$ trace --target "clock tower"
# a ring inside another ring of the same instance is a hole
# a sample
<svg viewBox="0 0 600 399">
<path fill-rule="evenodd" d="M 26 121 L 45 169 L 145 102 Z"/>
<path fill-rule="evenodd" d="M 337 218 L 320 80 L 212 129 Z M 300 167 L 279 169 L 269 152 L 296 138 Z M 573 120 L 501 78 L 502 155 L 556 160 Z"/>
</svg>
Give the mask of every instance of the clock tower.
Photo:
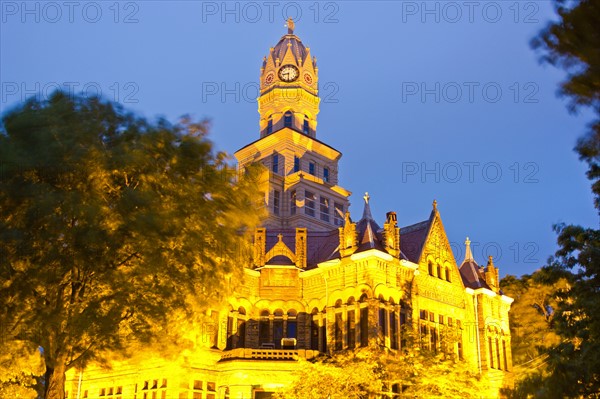
<svg viewBox="0 0 600 399">
<path fill-rule="evenodd" d="M 319 112 L 318 81 L 318 70 L 315 57 L 311 56 L 310 51 L 294 33 L 294 23 L 290 18 L 287 23 L 288 31 L 269 52 L 263 60 L 260 77 L 260 94 L 258 102 L 260 138 L 234 153 L 241 169 L 250 163 L 259 162 L 266 166 L 268 175 L 264 179 L 265 203 L 270 212 L 264 227 L 279 229 L 306 228 L 319 231 L 328 231 L 343 224 L 344 214 L 348 209 L 348 198 L 351 193 L 338 185 L 338 163 L 342 153 L 316 139 L 317 116 Z"/>
</svg>

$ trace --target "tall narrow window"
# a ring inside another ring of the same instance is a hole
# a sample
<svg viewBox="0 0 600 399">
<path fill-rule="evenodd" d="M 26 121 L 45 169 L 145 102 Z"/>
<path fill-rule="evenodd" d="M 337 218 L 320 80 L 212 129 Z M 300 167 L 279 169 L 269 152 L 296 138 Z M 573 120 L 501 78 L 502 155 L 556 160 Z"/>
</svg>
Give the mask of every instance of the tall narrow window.
<svg viewBox="0 0 600 399">
<path fill-rule="evenodd" d="M 274 173 L 278 173 L 279 169 L 279 156 L 278 154 L 274 154 L 272 157 L 272 172 Z"/>
<path fill-rule="evenodd" d="M 276 190 L 274 190 L 273 205 L 273 212 L 275 215 L 279 215 L 280 213 L 280 191 Z"/>
<path fill-rule="evenodd" d="M 296 214 L 297 207 L 296 202 L 296 190 L 292 190 L 290 193 L 290 213 L 292 216 Z"/>
<path fill-rule="evenodd" d="M 434 274 L 433 268 L 433 264 L 430 260 L 428 263 L 428 271 L 430 276 L 433 276 Z"/>
<path fill-rule="evenodd" d="M 397 320 L 396 312 L 397 311 L 393 310 L 390 313 L 390 338 L 391 342 L 390 343 L 391 349 L 398 349 L 398 341 Z"/>
<path fill-rule="evenodd" d="M 274 314 L 273 327 L 273 339 L 276 349 L 281 349 L 281 340 L 284 336 L 283 335 L 283 312 L 280 310 L 276 310 Z"/>
<path fill-rule="evenodd" d="M 320 219 L 324 221 L 328 222 L 330 221 L 329 210 L 329 200 L 326 198 L 321 196 L 320 199 Z"/>
<path fill-rule="evenodd" d="M 237 328 L 238 340 L 236 347 L 245 347 L 245 321 L 241 319 L 236 320 L 238 324 Z"/>
<path fill-rule="evenodd" d="M 230 314 L 227 319 L 227 333 L 226 331 L 227 340 L 226 349 L 233 349 L 234 345 L 233 344 L 234 337 L 233 332 L 233 318 Z"/>
<path fill-rule="evenodd" d="M 315 308 L 315 311 L 312 312 L 311 317 L 311 349 L 316 350 L 318 350 L 319 342 L 319 335 L 318 314 L 318 310 L 317 312 Z"/>
<path fill-rule="evenodd" d="M 300 170 L 300 158 L 296 156 L 294 158 L 294 163 L 293 172 L 299 172 Z"/>
<path fill-rule="evenodd" d="M 266 310 L 261 313 L 261 317 L 259 323 L 259 345 L 266 343 L 271 343 L 270 334 L 270 329 L 269 314 Z"/>
<path fill-rule="evenodd" d="M 270 118 L 269 118 L 267 126 L 267 135 L 271 134 L 273 131 L 273 120 Z"/>
<path fill-rule="evenodd" d="M 309 134 L 309 122 L 307 117 L 305 116 L 304 122 L 303 125 L 303 133 L 307 135 Z"/>
<path fill-rule="evenodd" d="M 496 363 L 497 369 L 502 369 L 501 358 L 500 347 L 498 338 L 496 338 L 495 341 L 496 359 Z"/>
<path fill-rule="evenodd" d="M 355 348 L 355 336 L 356 332 L 355 321 L 355 310 L 352 308 L 347 311 L 347 325 L 348 343 L 348 347 L 352 349 L 353 348 Z"/>
<path fill-rule="evenodd" d="M 343 205 L 336 202 L 334 202 L 334 221 L 335 225 L 340 226 L 344 225 L 343 224 L 344 216 L 344 207 Z"/>
<path fill-rule="evenodd" d="M 381 307 L 379 309 L 379 319 L 380 335 L 385 341 L 385 337 L 388 335 L 387 326 L 387 312 L 385 308 Z"/>
<path fill-rule="evenodd" d="M 343 322 L 342 317 L 342 313 L 336 311 L 335 316 L 334 334 L 335 344 L 335 350 L 342 350 L 343 348 L 343 328 L 342 326 Z"/>
<path fill-rule="evenodd" d="M 321 338 L 321 346 L 322 352 L 326 353 L 327 351 L 327 330 L 325 325 L 319 326 Z"/>
<path fill-rule="evenodd" d="M 503 355 L 504 365 L 504 370 L 508 371 L 507 350 L 506 352 L 506 342 L 504 339 L 502 342 Z"/>
<path fill-rule="evenodd" d="M 362 307 L 360 310 L 360 328 L 361 346 L 364 347 L 368 346 L 369 339 L 368 338 L 368 307 Z"/>
<path fill-rule="evenodd" d="M 315 215 L 315 201 L 316 197 L 314 193 L 307 191 L 305 191 L 305 213 L 310 216 L 314 217 Z"/>
<path fill-rule="evenodd" d="M 313 162 L 309 162 L 309 174 L 314 175 L 316 175 L 316 164 Z"/>
<path fill-rule="evenodd" d="M 488 336 L 489 355 L 490 363 L 490 368 L 494 368 L 494 359 L 493 355 L 492 338 Z"/>
<path fill-rule="evenodd" d="M 442 278 L 442 268 L 440 264 L 438 264 L 437 267 L 437 276 L 438 278 Z"/>
<path fill-rule="evenodd" d="M 284 115 L 284 127 L 292 128 L 292 113 L 289 111 L 287 111 Z"/>
<path fill-rule="evenodd" d="M 288 315 L 286 333 L 286 337 L 289 338 L 296 338 L 297 336 L 297 314 L 294 310 L 290 310 L 289 312 L 288 310 Z"/>
<path fill-rule="evenodd" d="M 329 183 L 330 179 L 329 168 L 325 167 L 323 170 L 323 180 L 328 183 Z"/>
</svg>

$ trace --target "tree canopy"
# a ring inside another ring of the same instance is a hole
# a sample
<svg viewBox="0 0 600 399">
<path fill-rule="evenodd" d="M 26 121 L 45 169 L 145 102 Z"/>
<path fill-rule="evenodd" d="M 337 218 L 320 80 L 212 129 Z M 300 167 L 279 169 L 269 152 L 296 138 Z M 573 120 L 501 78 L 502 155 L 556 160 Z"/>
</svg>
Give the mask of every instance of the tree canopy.
<svg viewBox="0 0 600 399">
<path fill-rule="evenodd" d="M 56 92 L 46 101 L 30 100 L 3 116 L 4 131 L 0 132 L 0 251 L 0 317 L 6 341 L 21 340 L 40 348 L 45 364 L 45 398 L 62 399 L 64 395 L 64 374 L 66 370 L 100 357 L 105 350 L 122 350 L 132 339 L 146 341 L 162 333 L 171 315 L 184 313 L 189 318 L 200 317 L 209 306 L 218 304 L 243 277 L 243 267 L 250 260 L 247 234 L 259 221 L 262 212 L 257 200 L 256 172 L 250 169 L 242 176 L 237 176 L 224 153 L 215 153 L 207 135 L 208 124 L 184 118 L 175 125 L 162 120 L 153 123 L 127 112 L 117 104 L 96 98 L 88 99 Z"/>
<path fill-rule="evenodd" d="M 312 362 L 304 361 L 293 382 L 275 397 L 283 399 L 358 399 L 383 397 L 452 398 L 460 399 L 485 397 L 488 387 L 486 379 L 481 377 L 467 361 L 459 360 L 455 354 L 443 345 L 441 350 L 433 351 L 422 348 L 409 338 L 409 344 L 400 351 L 391 351 L 372 342 L 368 347 L 337 352 L 330 356 L 323 356 Z M 412 335 L 407 331 L 407 336 Z"/>
<path fill-rule="evenodd" d="M 559 398 L 570 397 L 600 397 L 600 288 L 600 230 L 581 226 L 561 224 L 553 227 L 558 235 L 559 249 L 544 269 L 550 284 L 556 283 L 558 279 L 567 276 L 568 284 L 562 287 L 557 287 L 553 295 L 556 305 L 552 320 L 554 330 L 561 340 L 549 350 L 544 369 L 530 376 L 516 386 L 513 397 Z M 575 111 L 583 107 L 591 107 L 597 116 L 590 126 L 590 130 L 578 140 L 575 150 L 588 166 L 587 177 L 591 180 L 595 207 L 600 211 L 600 31 L 600 2 L 592 0 L 581 0 L 577 1 L 555 0 L 559 20 L 548 24 L 533 41 L 533 46 L 542 53 L 542 60 L 563 68 L 567 71 L 567 78 L 561 85 L 560 93 L 571 99 L 570 109 Z"/>
</svg>

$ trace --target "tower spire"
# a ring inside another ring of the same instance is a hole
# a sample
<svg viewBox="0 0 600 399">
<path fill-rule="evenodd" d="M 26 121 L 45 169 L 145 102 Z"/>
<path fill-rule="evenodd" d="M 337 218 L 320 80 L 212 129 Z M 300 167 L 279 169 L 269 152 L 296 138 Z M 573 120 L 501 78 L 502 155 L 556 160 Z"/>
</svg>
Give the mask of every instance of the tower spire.
<svg viewBox="0 0 600 399">
<path fill-rule="evenodd" d="M 472 253 L 470 244 L 471 244 L 469 237 L 467 237 L 465 243 L 466 247 L 465 256 L 463 263 L 471 261 L 475 261 L 474 260 Z"/>
<path fill-rule="evenodd" d="M 372 216 L 369 202 L 370 198 L 368 192 L 365 192 L 365 195 L 363 196 L 365 203 L 363 212 L 362 219 L 368 219 L 372 220 L 373 218 Z"/>
</svg>

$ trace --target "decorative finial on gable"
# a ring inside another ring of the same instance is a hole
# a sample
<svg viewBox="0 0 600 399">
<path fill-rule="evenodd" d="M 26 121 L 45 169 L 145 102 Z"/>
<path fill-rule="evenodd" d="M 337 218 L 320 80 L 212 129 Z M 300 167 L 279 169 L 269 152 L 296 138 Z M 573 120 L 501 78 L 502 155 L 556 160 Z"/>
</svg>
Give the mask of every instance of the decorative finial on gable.
<svg viewBox="0 0 600 399">
<path fill-rule="evenodd" d="M 437 211 L 437 200 L 434 199 L 433 202 L 433 210 L 436 211 Z"/>
<path fill-rule="evenodd" d="M 287 21 L 288 34 L 293 34 L 295 26 L 295 25 L 292 18 L 290 16 Z"/>
<path fill-rule="evenodd" d="M 470 244 L 471 244 L 469 237 L 467 237 L 465 243 L 466 249 L 465 254 L 465 258 L 463 262 L 474 261 L 474 259 L 472 253 Z"/>
<path fill-rule="evenodd" d="M 373 219 L 371 212 L 369 201 L 371 199 L 367 191 L 363 197 L 363 198 L 365 202 L 364 207 L 362 218 L 363 219 Z"/>
</svg>

